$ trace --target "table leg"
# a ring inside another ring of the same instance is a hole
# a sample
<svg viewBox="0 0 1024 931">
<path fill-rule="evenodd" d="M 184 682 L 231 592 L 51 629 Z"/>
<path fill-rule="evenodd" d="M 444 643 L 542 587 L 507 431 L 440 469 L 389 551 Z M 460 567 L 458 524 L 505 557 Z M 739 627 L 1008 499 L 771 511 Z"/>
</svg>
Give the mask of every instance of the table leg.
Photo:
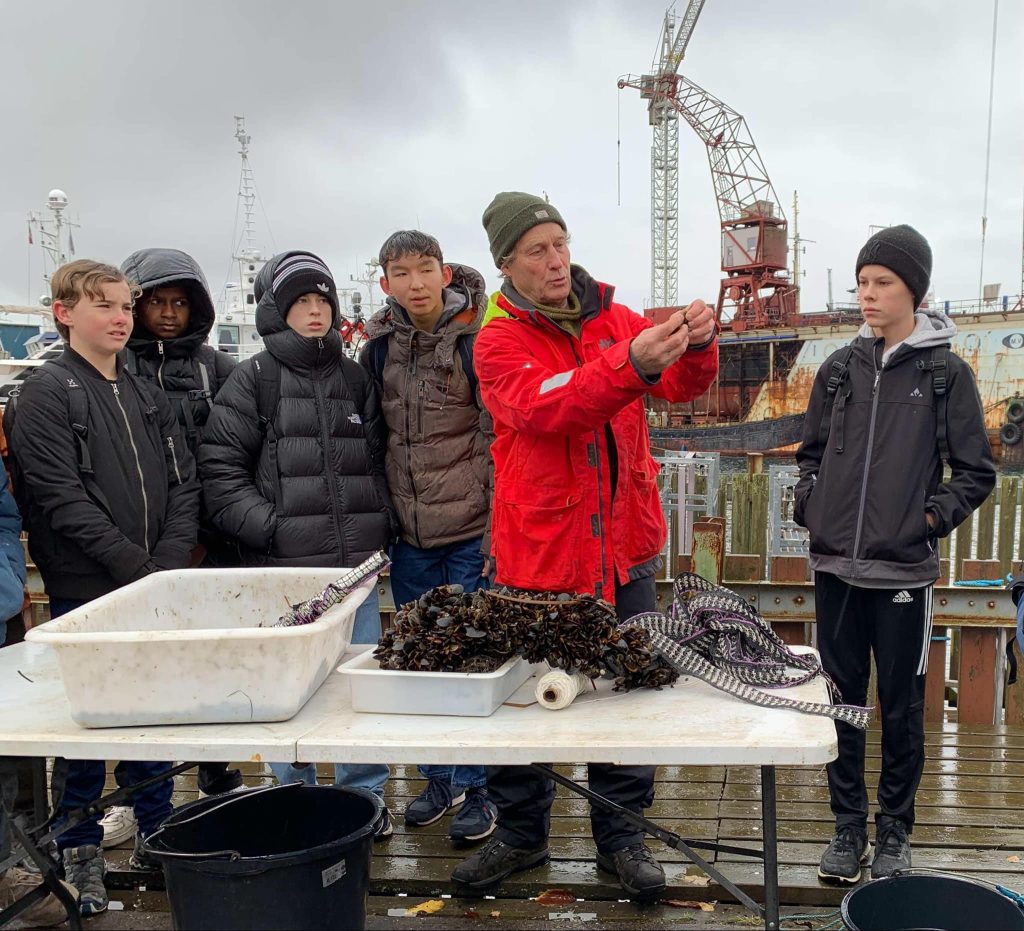
<svg viewBox="0 0 1024 931">
<path fill-rule="evenodd" d="M 776 778 L 774 766 L 761 766 L 762 823 L 765 899 L 764 914 L 766 931 L 779 931 L 779 901 L 776 800 Z"/>
<path fill-rule="evenodd" d="M 618 815 L 629 824 L 662 841 L 667 845 L 679 851 L 707 875 L 717 882 L 740 902 L 760 916 L 765 912 L 753 899 L 739 888 L 716 868 L 697 854 L 695 848 L 761 858 L 761 851 L 710 842 L 684 840 L 679 834 L 665 829 L 641 815 L 623 807 L 558 773 L 549 766 L 542 764 L 531 764 L 531 768 L 585 798 L 592 804 Z M 777 930 L 777 902 L 776 898 L 776 923 L 771 931 Z"/>
</svg>

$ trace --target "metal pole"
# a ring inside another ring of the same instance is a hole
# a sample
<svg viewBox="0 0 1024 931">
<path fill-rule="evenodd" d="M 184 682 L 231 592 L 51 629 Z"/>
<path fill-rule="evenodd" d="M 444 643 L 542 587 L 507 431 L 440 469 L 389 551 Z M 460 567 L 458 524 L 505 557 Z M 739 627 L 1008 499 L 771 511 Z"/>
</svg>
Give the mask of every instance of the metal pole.
<svg viewBox="0 0 1024 931">
<path fill-rule="evenodd" d="M 828 292 L 828 305 L 827 303 L 828 311 L 831 313 L 833 309 L 833 291 L 832 272 L 832 268 L 827 268 Z"/>
<path fill-rule="evenodd" d="M 764 862 L 764 879 L 765 899 L 764 914 L 766 931 L 779 931 L 779 904 L 776 793 L 775 766 L 761 766 L 762 823 Z"/>
</svg>

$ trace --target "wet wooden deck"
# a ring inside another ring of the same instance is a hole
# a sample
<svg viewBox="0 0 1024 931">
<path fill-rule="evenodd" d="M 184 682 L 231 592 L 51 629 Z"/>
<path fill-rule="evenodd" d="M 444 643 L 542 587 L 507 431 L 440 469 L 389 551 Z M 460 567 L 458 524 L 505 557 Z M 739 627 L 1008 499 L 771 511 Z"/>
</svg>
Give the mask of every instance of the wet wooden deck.
<svg viewBox="0 0 1024 931">
<path fill-rule="evenodd" d="M 413 765 L 399 765 L 387 787 L 387 802 L 396 816 L 394 837 L 376 844 L 371 887 L 371 928 L 403 927 L 414 920 L 401 911 L 431 898 L 445 903 L 436 915 L 416 918 L 449 928 L 485 923 L 492 927 L 557 927 L 563 919 L 577 926 L 585 915 L 591 927 L 618 927 L 638 919 L 644 928 L 683 923 L 688 927 L 757 927 L 743 910 L 726 905 L 729 897 L 678 854 L 656 841 L 649 842 L 665 866 L 670 885 L 665 899 L 716 903 L 714 913 L 664 904 L 642 909 L 622 900 L 621 890 L 596 870 L 586 802 L 560 792 L 553 809 L 550 864 L 511 878 L 495 891 L 493 899 L 452 898 L 451 870 L 466 853 L 454 849 L 447 836 L 447 818 L 425 829 L 406 829 L 400 817 L 405 805 L 424 785 Z M 913 838 L 914 865 L 958 872 L 1024 891 L 1024 727 L 947 725 L 928 730 L 926 767 L 918 797 L 918 819 Z M 761 833 L 758 771 L 748 767 L 667 767 L 658 770 L 657 800 L 648 814 L 654 821 L 691 839 L 757 842 Z M 847 890 L 822 885 L 816 877 L 816 863 L 833 827 L 824 772 L 822 768 L 778 769 L 780 893 L 785 915 L 833 913 Z M 169 927 L 166 900 L 152 882 L 140 892 L 140 876 L 127 870 L 128 848 L 107 852 L 113 868 L 108 878 L 125 910 L 89 922 L 90 928 Z M 716 858 L 732 879 L 759 901 L 763 900 L 762 870 L 755 862 L 720 853 Z M 878 730 L 871 731 L 868 746 L 868 792 L 873 795 L 879 764 Z M 196 798 L 194 773 L 178 778 L 176 805 Z M 551 889 L 567 890 L 577 901 L 545 904 L 536 897 Z M 586 768 L 560 767 L 567 774 L 584 778 Z M 249 765 L 247 781 L 258 785 L 260 776 Z M 330 781 L 329 767 L 322 767 L 322 780 Z"/>
</svg>

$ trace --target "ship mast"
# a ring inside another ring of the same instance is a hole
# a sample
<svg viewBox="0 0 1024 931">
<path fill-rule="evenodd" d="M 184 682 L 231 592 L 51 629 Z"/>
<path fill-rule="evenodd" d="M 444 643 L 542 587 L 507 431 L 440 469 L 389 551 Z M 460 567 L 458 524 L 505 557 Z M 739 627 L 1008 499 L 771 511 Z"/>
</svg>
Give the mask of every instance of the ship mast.
<svg viewBox="0 0 1024 931">
<path fill-rule="evenodd" d="M 245 130 L 245 116 L 234 116 L 236 127 L 235 136 L 240 146 L 241 165 L 240 184 L 238 195 L 244 209 L 244 219 L 241 240 L 241 247 L 235 257 L 239 261 L 245 261 L 251 258 L 261 258 L 255 243 L 255 228 L 254 213 L 256 197 L 254 177 L 248 158 L 249 144 L 252 138 Z"/>
<path fill-rule="evenodd" d="M 48 283 L 54 271 L 74 256 L 75 252 L 72 230 L 81 226 L 63 214 L 69 203 L 66 193 L 59 189 L 54 189 L 49 192 L 47 199 L 47 208 L 52 216 L 48 219 L 39 211 L 30 211 L 28 217 L 30 240 L 33 228 L 37 232 L 43 254 L 43 280 Z M 49 306 L 49 297 L 45 295 L 41 301 L 45 306 Z"/>
</svg>

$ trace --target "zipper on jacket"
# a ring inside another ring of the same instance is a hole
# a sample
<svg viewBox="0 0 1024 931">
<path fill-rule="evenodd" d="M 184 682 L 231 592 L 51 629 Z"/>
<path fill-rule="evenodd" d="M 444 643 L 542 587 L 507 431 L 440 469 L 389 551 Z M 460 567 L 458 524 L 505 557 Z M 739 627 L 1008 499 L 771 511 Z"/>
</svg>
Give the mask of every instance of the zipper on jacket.
<svg viewBox="0 0 1024 931">
<path fill-rule="evenodd" d="M 861 491 L 852 557 L 852 561 L 857 562 L 863 529 L 864 513 L 869 477 L 869 473 L 872 455 L 878 403 L 880 382 L 882 371 L 878 366 L 876 355 L 876 347 L 872 349 L 872 359 L 875 370 L 875 375 L 872 390 L 872 403 Z"/>
<path fill-rule="evenodd" d="M 167 436 L 166 439 L 167 445 L 172 457 L 172 461 L 174 468 L 175 475 L 179 485 L 182 484 L 181 476 L 175 450 L 174 441 L 172 436 Z"/>
<path fill-rule="evenodd" d="M 346 566 L 347 555 L 338 515 L 339 500 L 331 456 L 331 435 L 327 421 L 320 377 L 313 377 L 314 401 L 321 427 L 321 435 L 323 447 L 324 469 L 327 481 L 331 507 L 331 516 L 335 531 L 341 566 Z"/>
<path fill-rule="evenodd" d="M 166 391 L 162 375 L 165 359 L 165 354 L 162 340 L 157 340 L 157 349 L 160 360 L 157 372 L 157 380 L 162 390 Z"/>
<path fill-rule="evenodd" d="M 143 472 L 137 446 L 131 428 L 128 416 L 122 404 L 117 383 L 111 383 L 116 402 L 122 414 L 128 434 L 129 439 L 134 455 L 142 493 L 145 541 L 144 545 L 147 552 L 149 552 L 148 527 L 148 497 L 146 491 Z"/>
<path fill-rule="evenodd" d="M 601 580 L 600 584 L 601 592 L 594 592 L 599 597 L 608 598 L 609 593 L 603 591 L 604 584 L 607 577 L 607 565 L 605 547 L 605 529 L 603 515 L 603 507 L 600 495 L 603 482 L 603 471 L 601 466 L 600 447 L 600 436 L 598 430 L 593 430 L 593 435 L 597 457 L 598 502 L 597 519 L 601 558 Z M 582 347 L 582 339 L 576 340 L 572 335 L 556 325 L 551 324 L 569 340 L 570 345 L 577 368 L 582 368 L 583 364 L 581 356 L 576 347 L 577 340 Z"/>
<path fill-rule="evenodd" d="M 413 524 L 412 534 L 415 540 L 415 544 L 418 548 L 421 544 L 418 526 L 418 498 L 412 461 L 412 427 L 410 409 L 410 390 L 417 372 L 416 335 L 415 331 L 410 335 L 409 348 L 409 360 L 406 370 L 407 375 L 404 401 L 405 413 L 406 469 L 413 500 L 413 506 L 412 510 Z"/>
</svg>

